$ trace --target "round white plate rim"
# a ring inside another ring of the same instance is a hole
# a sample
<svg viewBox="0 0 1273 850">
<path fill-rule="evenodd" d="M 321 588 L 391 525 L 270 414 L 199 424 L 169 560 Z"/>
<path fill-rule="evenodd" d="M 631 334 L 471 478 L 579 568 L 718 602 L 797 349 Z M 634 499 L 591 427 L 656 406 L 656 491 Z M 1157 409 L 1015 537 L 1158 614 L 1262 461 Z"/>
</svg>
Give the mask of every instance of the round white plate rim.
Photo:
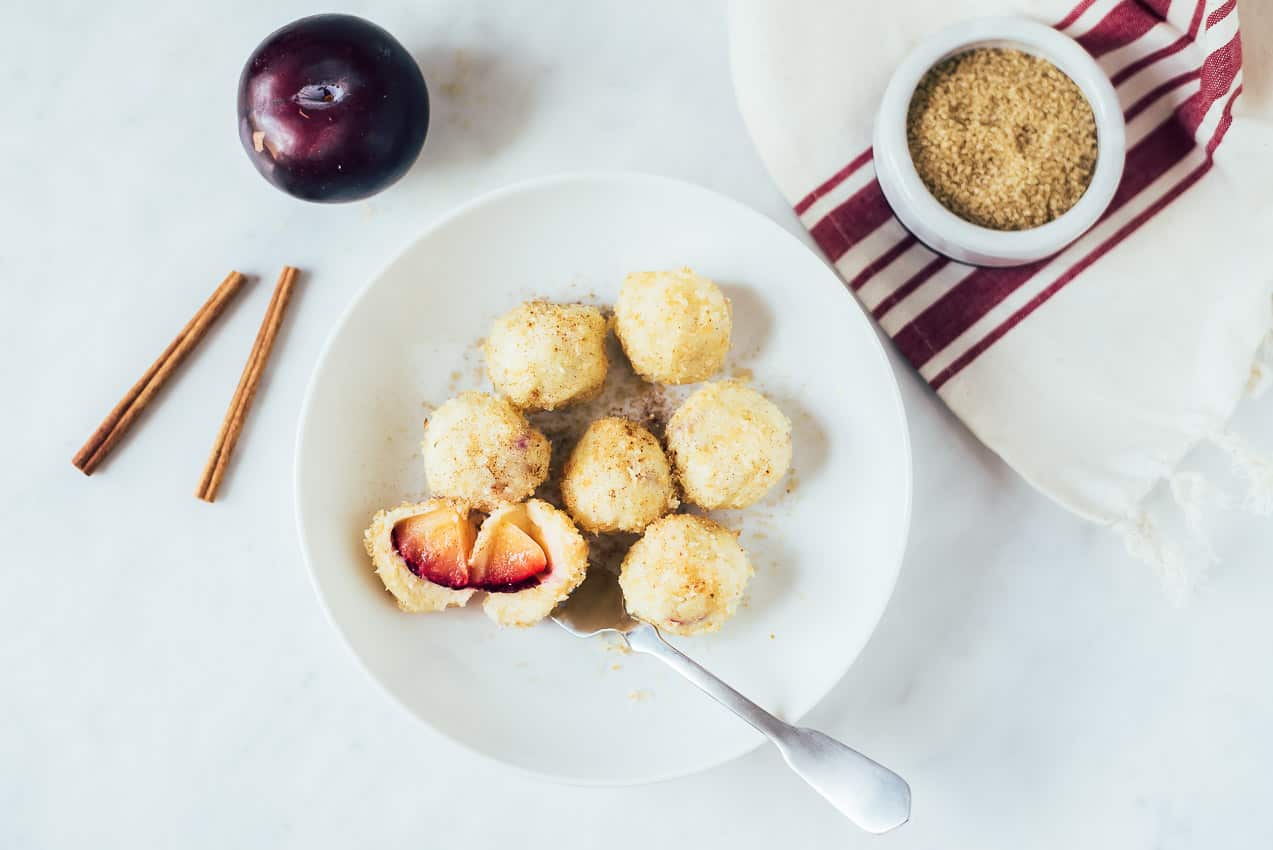
<svg viewBox="0 0 1273 850">
<path fill-rule="evenodd" d="M 628 787 L 658 783 L 701 773 L 748 755 L 767 742 L 761 736 L 732 755 L 683 768 L 631 779 L 600 779 L 536 771 L 481 750 L 424 719 L 377 677 L 337 620 L 316 573 L 307 541 L 301 486 L 301 464 L 305 443 L 305 428 L 319 377 L 338 336 L 366 295 L 407 252 L 455 220 L 516 194 L 570 183 L 615 182 L 658 183 L 706 195 L 762 222 L 805 252 L 813 250 L 771 218 L 736 199 L 689 181 L 636 171 L 577 171 L 556 173 L 519 181 L 483 193 L 437 218 L 401 248 L 359 288 L 335 320 L 322 345 L 310 373 L 297 420 L 293 457 L 293 502 L 297 536 L 308 578 L 326 619 L 362 671 L 385 697 L 417 722 L 464 751 L 485 762 L 539 780 L 584 787 Z M 850 313 L 864 325 L 874 342 L 873 350 L 879 365 L 890 378 L 886 383 L 894 410 L 900 422 L 903 468 L 902 507 L 896 553 L 889 559 L 888 592 L 881 595 L 877 608 L 869 613 L 870 628 L 863 631 L 859 644 L 848 652 L 842 671 L 806 711 L 786 719 L 795 724 L 821 704 L 842 679 L 873 636 L 895 590 L 909 538 L 913 499 L 913 462 L 908 420 L 897 379 L 877 331 L 834 271 L 822 261 L 829 283 L 839 286 L 851 304 Z"/>
</svg>

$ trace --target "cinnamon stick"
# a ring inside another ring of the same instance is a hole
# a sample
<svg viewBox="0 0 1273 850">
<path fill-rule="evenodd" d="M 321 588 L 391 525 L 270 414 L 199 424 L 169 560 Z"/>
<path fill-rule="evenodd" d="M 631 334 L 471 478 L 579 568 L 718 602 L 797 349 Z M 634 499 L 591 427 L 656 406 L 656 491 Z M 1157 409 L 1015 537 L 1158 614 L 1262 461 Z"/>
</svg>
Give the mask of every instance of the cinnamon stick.
<svg viewBox="0 0 1273 850">
<path fill-rule="evenodd" d="M 266 309 L 265 316 L 259 328 L 250 351 L 248 360 L 232 396 L 230 404 L 215 436 L 212 450 L 202 471 L 195 493 L 197 497 L 202 498 L 210 483 L 235 414 L 240 408 L 244 394 L 260 352 L 265 337 L 270 324 L 270 317 L 274 314 L 280 294 L 280 288 L 276 285 Z"/>
<path fill-rule="evenodd" d="M 209 502 L 214 501 L 230 458 L 241 434 L 244 422 L 254 399 L 293 291 L 298 269 L 285 265 L 280 275 L 243 371 L 202 472 L 195 494 L 197 498 Z"/>
<path fill-rule="evenodd" d="M 202 306 L 101 423 L 73 458 L 73 464 L 86 475 L 90 475 L 96 470 L 131 427 L 178 367 L 202 339 L 210 327 L 244 283 L 245 277 L 236 271 L 231 271 Z"/>
</svg>

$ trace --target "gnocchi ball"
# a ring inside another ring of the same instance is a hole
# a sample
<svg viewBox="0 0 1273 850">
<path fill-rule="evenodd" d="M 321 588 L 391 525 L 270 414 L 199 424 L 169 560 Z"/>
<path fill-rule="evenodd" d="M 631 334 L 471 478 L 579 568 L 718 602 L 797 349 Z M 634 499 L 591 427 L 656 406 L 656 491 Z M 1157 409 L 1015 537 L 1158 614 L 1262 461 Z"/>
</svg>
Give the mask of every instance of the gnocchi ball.
<svg viewBox="0 0 1273 850">
<path fill-rule="evenodd" d="M 688 636 L 716 631 L 735 613 L 754 570 L 735 533 L 704 517 L 676 513 L 651 523 L 641 538 L 630 548 L 622 563 L 620 581 L 628 611 L 632 616 L 673 634 Z"/>
<path fill-rule="evenodd" d="M 667 445 L 686 501 L 707 509 L 744 508 L 758 501 L 789 469 L 792 453 L 791 422 L 775 405 L 754 389 L 739 381 L 722 381 L 706 385 L 690 395 L 671 417 L 667 427 Z"/>
<path fill-rule="evenodd" d="M 434 496 L 457 499 L 488 512 L 504 502 L 518 502 L 528 498 L 547 477 L 551 451 L 549 442 L 542 432 L 532 427 L 521 412 L 506 400 L 471 390 L 448 401 L 436 410 L 426 424 L 422 448 L 428 485 Z"/>
<path fill-rule="evenodd" d="M 670 464 L 658 441 L 647 429 L 632 421 L 620 418 L 604 418 L 592 423 L 576 445 L 565 465 L 561 481 L 562 496 L 568 510 L 579 525 L 589 532 L 639 531 L 677 506 Z"/>
<path fill-rule="evenodd" d="M 722 369 L 729 348 L 732 322 L 730 303 L 712 280 L 698 275 L 687 267 L 676 271 L 632 273 L 624 279 L 615 307 L 615 332 L 635 371 L 648 381 L 667 384 L 684 384 L 705 380 Z"/>
<path fill-rule="evenodd" d="M 555 304 L 543 301 L 530 301 L 496 319 L 484 346 L 487 373 L 496 391 L 520 408 L 549 410 L 595 397 L 602 390 L 609 364 L 605 348 L 606 320 L 597 308 L 580 304 Z"/>
</svg>

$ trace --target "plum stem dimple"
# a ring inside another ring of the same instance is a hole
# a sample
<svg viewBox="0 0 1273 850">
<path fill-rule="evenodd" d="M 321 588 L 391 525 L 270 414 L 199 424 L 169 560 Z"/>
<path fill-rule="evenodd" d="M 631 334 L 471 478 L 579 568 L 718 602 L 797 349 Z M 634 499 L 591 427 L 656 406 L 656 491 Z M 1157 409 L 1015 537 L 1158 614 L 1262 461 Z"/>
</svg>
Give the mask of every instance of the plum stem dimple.
<svg viewBox="0 0 1273 850">
<path fill-rule="evenodd" d="M 293 97 L 293 101 L 307 108 L 322 108 L 338 102 L 344 98 L 347 93 L 346 87 L 338 83 L 305 84 Z"/>
</svg>

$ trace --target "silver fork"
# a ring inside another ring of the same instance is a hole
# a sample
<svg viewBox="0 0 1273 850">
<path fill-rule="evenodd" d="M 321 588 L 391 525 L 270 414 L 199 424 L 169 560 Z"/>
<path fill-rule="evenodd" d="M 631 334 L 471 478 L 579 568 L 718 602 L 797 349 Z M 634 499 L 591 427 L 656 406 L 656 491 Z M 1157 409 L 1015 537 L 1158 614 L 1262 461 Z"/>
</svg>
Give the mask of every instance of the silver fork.
<svg viewBox="0 0 1273 850">
<path fill-rule="evenodd" d="M 908 784 L 899 775 L 820 731 L 789 725 L 755 704 L 665 641 L 655 626 L 635 620 L 627 614 L 617 577 L 605 569 L 593 569 L 578 590 L 552 613 L 552 619 L 577 638 L 609 634 L 619 635 L 631 650 L 655 656 L 770 739 L 794 771 L 856 825 L 871 833 L 885 833 L 905 823 L 910 817 L 911 792 Z"/>
</svg>

